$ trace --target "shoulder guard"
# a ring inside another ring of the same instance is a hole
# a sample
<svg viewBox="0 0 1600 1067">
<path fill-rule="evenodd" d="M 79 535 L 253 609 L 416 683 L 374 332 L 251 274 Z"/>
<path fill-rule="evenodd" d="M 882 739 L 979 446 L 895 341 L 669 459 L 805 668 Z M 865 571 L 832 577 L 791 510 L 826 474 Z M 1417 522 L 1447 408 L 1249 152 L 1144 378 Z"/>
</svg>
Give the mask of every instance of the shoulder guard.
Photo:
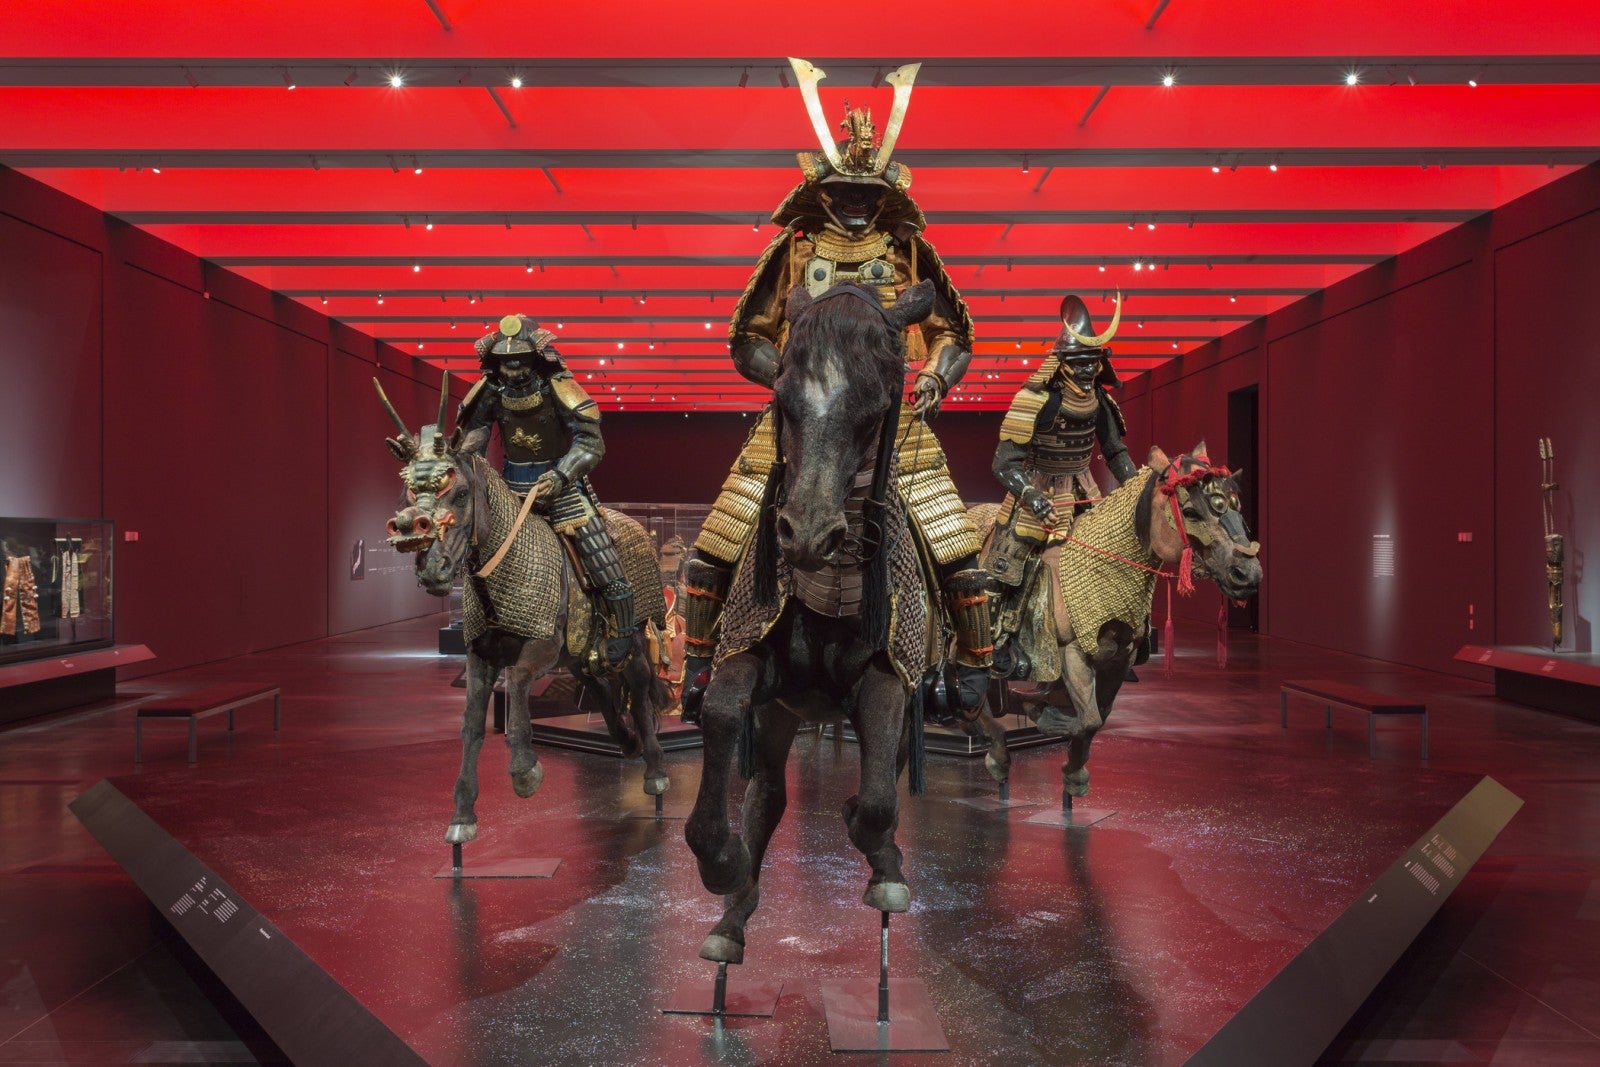
<svg viewBox="0 0 1600 1067">
<path fill-rule="evenodd" d="M 598 405 L 586 392 L 571 374 L 563 374 L 551 378 L 551 387 L 557 402 L 564 411 L 581 418 L 598 421 L 599 417 Z"/>
<path fill-rule="evenodd" d="M 747 324 L 747 309 L 754 293 L 774 269 L 783 262 L 778 253 L 786 247 L 794 233 L 795 228 L 792 222 L 774 237 L 758 259 L 745 288 L 735 305 L 730 321 L 729 340 L 734 343 L 741 337 Z"/>
<path fill-rule="evenodd" d="M 1051 396 L 1048 387 L 1049 373 L 1042 370 L 1031 377 L 1014 398 L 1002 422 L 999 438 L 1020 445 L 1027 445 L 1032 441 L 1043 412 Z"/>
<path fill-rule="evenodd" d="M 458 426 L 465 425 L 468 419 L 482 403 L 488 403 L 493 394 L 489 387 L 488 377 L 481 377 L 469 390 L 458 409 L 456 422 Z"/>
<path fill-rule="evenodd" d="M 933 279 L 938 297 L 948 309 L 949 320 L 970 352 L 974 342 L 974 325 L 967 305 L 949 278 L 943 264 L 932 244 L 924 238 L 919 230 L 910 237 L 915 251 L 917 267 L 915 280 L 929 278 Z"/>
<path fill-rule="evenodd" d="M 1104 386 L 1097 386 L 1100 403 L 1108 409 L 1117 428 L 1119 433 L 1125 435 L 1127 431 L 1127 424 L 1119 405 Z"/>
</svg>

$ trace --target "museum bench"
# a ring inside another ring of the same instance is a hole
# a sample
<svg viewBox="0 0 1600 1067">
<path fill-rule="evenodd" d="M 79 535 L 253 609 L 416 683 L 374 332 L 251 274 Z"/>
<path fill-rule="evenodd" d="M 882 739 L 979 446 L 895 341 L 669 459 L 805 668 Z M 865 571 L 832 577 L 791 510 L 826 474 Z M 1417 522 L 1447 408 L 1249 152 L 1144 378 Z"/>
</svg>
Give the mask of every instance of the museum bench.
<svg viewBox="0 0 1600 1067">
<path fill-rule="evenodd" d="M 281 690 L 278 686 L 253 684 L 234 684 L 210 687 L 143 704 L 138 707 L 135 718 L 135 763 L 142 763 L 142 724 L 147 719 L 175 719 L 188 721 L 189 738 L 188 763 L 197 763 L 197 737 L 196 724 L 199 719 L 222 713 L 227 713 L 229 734 L 234 730 L 234 710 L 242 706 L 271 697 L 273 702 L 273 729 L 276 734 L 281 727 Z"/>
<path fill-rule="evenodd" d="M 1375 755 L 1376 723 L 1379 717 L 1396 716 L 1419 716 L 1421 726 L 1421 759 L 1428 760 L 1428 718 L 1425 704 L 1334 680 L 1312 679 L 1283 681 L 1280 691 L 1280 707 L 1281 727 L 1286 729 L 1288 698 L 1291 693 L 1312 697 L 1325 703 L 1326 729 L 1332 730 L 1332 709 L 1335 705 L 1354 708 L 1366 712 L 1368 716 L 1369 756 Z"/>
</svg>

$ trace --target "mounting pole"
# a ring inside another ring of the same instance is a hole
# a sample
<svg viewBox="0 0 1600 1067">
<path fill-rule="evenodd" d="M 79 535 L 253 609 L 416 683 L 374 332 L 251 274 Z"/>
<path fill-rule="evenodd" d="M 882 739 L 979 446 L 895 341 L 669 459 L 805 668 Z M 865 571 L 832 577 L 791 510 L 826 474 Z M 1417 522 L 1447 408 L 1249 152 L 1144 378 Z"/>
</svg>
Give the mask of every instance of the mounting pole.
<svg viewBox="0 0 1600 1067">
<path fill-rule="evenodd" d="M 886 1024 L 890 1021 L 889 1010 L 889 929 L 890 913 L 884 910 L 881 914 L 880 941 L 880 977 L 878 991 L 877 1023 Z"/>
</svg>

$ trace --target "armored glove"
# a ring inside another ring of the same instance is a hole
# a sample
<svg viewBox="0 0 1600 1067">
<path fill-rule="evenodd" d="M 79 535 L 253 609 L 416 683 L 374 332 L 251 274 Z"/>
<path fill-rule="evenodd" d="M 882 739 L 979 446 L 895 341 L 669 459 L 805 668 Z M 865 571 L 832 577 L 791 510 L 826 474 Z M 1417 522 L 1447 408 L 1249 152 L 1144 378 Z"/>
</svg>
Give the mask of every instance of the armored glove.
<svg viewBox="0 0 1600 1067">
<path fill-rule="evenodd" d="M 1054 525 L 1056 518 L 1055 510 L 1049 497 L 1037 488 L 1030 486 L 1023 491 L 1021 498 L 1021 502 L 1040 522 L 1049 525 Z"/>
<path fill-rule="evenodd" d="M 566 488 L 566 481 L 557 471 L 550 471 L 540 476 L 529 490 L 537 495 L 532 507 L 542 514 L 548 513 L 557 498 Z"/>
<path fill-rule="evenodd" d="M 936 413 L 943 398 L 945 390 L 939 377 L 931 372 L 923 371 L 917 377 L 913 390 L 913 402 L 916 413 L 920 418 L 929 414 Z"/>
</svg>

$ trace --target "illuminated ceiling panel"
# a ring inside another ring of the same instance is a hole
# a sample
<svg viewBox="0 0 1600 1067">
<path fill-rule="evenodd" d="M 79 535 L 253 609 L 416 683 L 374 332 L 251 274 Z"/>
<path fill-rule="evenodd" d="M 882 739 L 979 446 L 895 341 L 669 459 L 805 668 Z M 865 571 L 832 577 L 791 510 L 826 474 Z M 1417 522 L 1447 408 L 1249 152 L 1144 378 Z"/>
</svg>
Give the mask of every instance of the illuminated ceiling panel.
<svg viewBox="0 0 1600 1067">
<path fill-rule="evenodd" d="M 838 33 L 836 21 L 738 2 L 533 4 L 488 0 L 231 3 L 197 18 L 192 3 L 22 0 L 8 5 L 0 43 L 0 161 L 452 372 L 473 373 L 472 339 L 508 309 L 557 327 L 572 365 L 608 406 L 755 409 L 763 394 L 731 371 L 725 321 L 756 257 L 776 231 L 767 217 L 796 181 L 793 153 L 815 148 L 798 92 L 787 86 L 785 55 L 802 54 L 830 72 L 822 93 L 831 119 L 847 99 L 887 111 L 883 75 L 907 60 L 924 61 L 896 158 L 910 166 L 934 241 L 979 323 L 975 365 L 952 407 L 1001 407 L 1056 336 L 1059 296 L 1078 291 L 1103 322 L 1119 290 L 1126 300 L 1117 365 L 1135 376 L 1600 157 L 1600 10 L 1587 2 L 1355 0 L 1325 5 L 1262 0 L 1109 0 L 1071 4 L 929 1 L 895 23 L 895 56 L 880 54 L 882 34 Z"/>
</svg>

